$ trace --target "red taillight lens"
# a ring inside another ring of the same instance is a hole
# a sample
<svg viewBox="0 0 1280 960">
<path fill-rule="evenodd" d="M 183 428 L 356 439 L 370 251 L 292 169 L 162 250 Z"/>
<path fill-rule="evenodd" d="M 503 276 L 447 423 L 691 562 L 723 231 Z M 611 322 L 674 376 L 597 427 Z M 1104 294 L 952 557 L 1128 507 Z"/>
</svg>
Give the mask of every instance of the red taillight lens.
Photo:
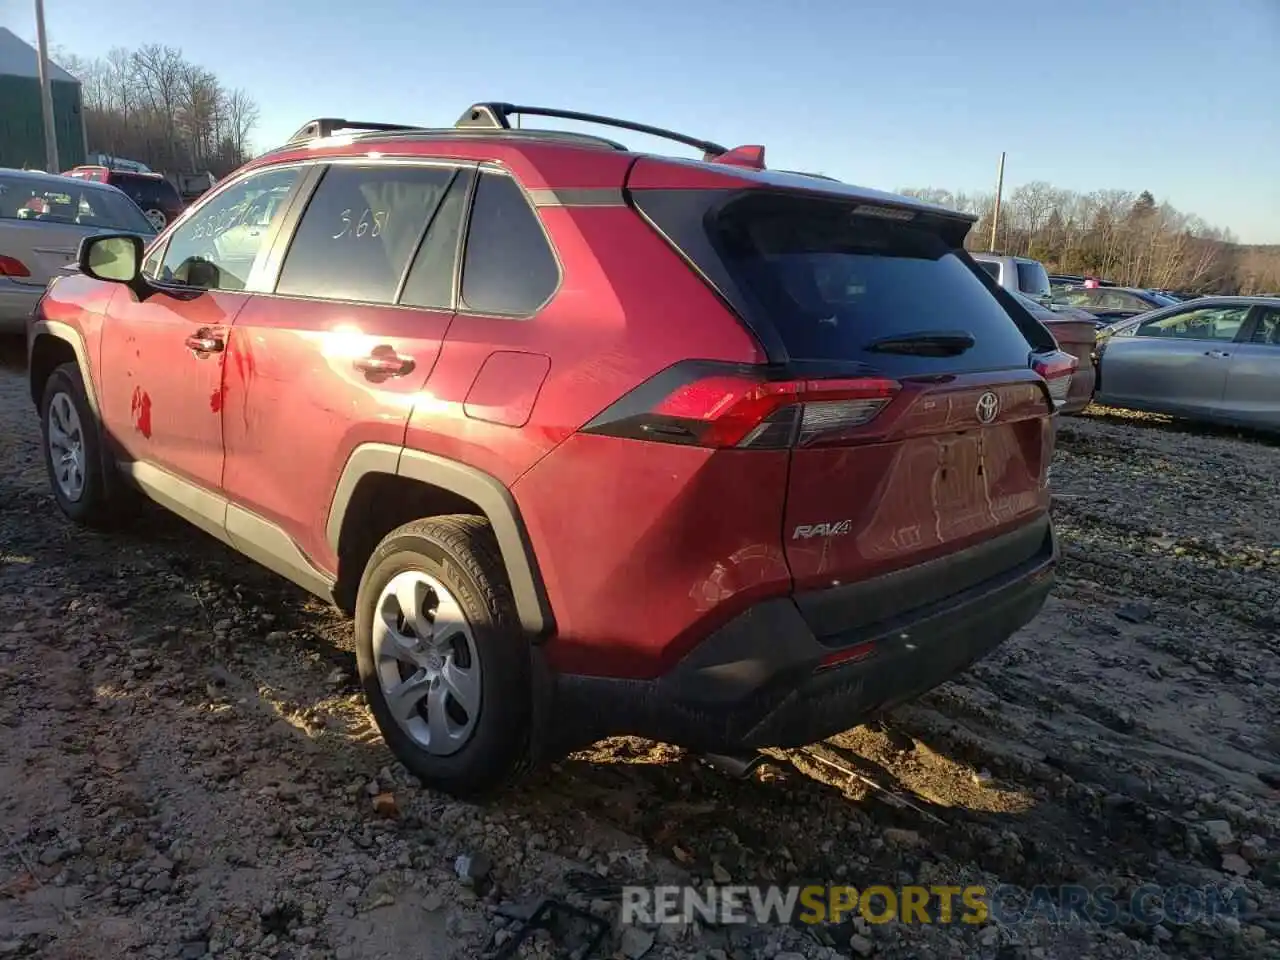
<svg viewBox="0 0 1280 960">
<path fill-rule="evenodd" d="M 1072 377 L 1077 367 L 1076 357 L 1061 351 L 1055 352 L 1039 355 L 1032 362 L 1032 369 L 1045 380 L 1056 409 L 1067 401 Z"/>
<path fill-rule="evenodd" d="M 588 432 L 721 448 L 774 449 L 828 442 L 873 420 L 901 389 L 896 381 L 878 378 L 847 378 L 765 379 L 763 372 L 718 372 L 705 363 L 673 368 L 612 406 L 584 428 Z"/>
<path fill-rule="evenodd" d="M 0 255 L 0 276 L 9 277 L 31 277 L 30 272 L 26 265 L 16 258 Z"/>
</svg>

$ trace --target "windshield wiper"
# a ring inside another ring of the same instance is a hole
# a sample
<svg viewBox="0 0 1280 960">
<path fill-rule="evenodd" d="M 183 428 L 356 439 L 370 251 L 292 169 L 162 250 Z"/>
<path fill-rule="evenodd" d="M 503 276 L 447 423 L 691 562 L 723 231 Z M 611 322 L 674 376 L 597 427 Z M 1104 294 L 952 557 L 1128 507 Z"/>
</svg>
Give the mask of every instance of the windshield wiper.
<svg viewBox="0 0 1280 960">
<path fill-rule="evenodd" d="M 945 357 L 957 356 L 971 349 L 977 344 L 972 334 L 961 331 L 941 331 L 939 332 L 920 332 L 879 338 L 868 343 L 865 348 L 869 352 L 887 353 L 918 356 Z"/>
</svg>

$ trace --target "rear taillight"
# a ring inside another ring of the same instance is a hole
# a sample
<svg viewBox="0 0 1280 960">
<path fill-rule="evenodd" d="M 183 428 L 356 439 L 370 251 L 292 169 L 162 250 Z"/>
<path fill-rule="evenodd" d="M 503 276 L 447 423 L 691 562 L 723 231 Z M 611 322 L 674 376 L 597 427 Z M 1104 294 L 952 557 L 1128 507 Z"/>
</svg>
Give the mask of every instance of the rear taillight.
<svg viewBox="0 0 1280 960">
<path fill-rule="evenodd" d="M 1050 353 L 1038 355 L 1032 362 L 1032 369 L 1044 379 L 1055 408 L 1062 406 L 1068 398 L 1072 377 L 1077 367 L 1076 357 L 1062 351 L 1055 351 Z"/>
<path fill-rule="evenodd" d="M 679 364 L 633 391 L 588 423 L 583 432 L 719 448 L 775 449 L 838 441 L 841 436 L 872 421 L 890 403 L 901 387 L 896 381 L 879 378 L 828 378 L 770 379 L 758 368 L 707 363 Z"/>
<path fill-rule="evenodd" d="M 16 258 L 0 255 L 0 277 L 31 277 L 30 272 L 26 265 Z"/>
</svg>

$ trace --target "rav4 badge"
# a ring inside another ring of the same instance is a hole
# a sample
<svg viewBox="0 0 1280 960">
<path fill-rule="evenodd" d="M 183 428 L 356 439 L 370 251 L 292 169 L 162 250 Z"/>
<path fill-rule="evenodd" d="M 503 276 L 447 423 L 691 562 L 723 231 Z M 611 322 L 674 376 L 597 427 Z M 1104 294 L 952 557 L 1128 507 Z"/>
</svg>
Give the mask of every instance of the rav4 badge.
<svg viewBox="0 0 1280 960">
<path fill-rule="evenodd" d="M 847 535 L 851 529 L 851 521 L 846 519 L 841 521 L 798 526 L 793 530 L 792 540 L 809 539 L 815 537 L 830 537 Z"/>
</svg>

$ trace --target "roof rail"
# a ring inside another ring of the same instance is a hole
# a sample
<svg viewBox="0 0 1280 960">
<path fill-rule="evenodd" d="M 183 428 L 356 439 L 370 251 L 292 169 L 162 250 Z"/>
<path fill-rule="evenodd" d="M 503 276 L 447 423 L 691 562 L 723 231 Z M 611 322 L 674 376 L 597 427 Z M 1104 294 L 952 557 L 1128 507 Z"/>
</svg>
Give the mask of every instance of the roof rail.
<svg viewBox="0 0 1280 960">
<path fill-rule="evenodd" d="M 835 182 L 840 182 L 838 178 L 820 173 L 809 172 L 805 171 L 777 171 L 782 173 L 819 179 Z"/>
<path fill-rule="evenodd" d="M 370 131 L 402 131 L 418 129 L 411 125 L 355 121 L 350 121 L 338 118 L 318 118 L 310 121 L 304 125 L 285 142 L 291 144 L 312 139 L 329 137 L 339 130 Z"/>
<path fill-rule="evenodd" d="M 459 128 L 484 128 L 502 130 L 511 129 L 510 117 L 515 116 L 536 116 L 585 122 L 635 131 L 691 146 L 703 151 L 708 160 L 730 152 L 727 148 L 714 142 L 693 137 L 662 128 L 616 118 L 581 112 L 499 102 L 482 102 L 473 105 L 460 117 L 455 126 Z"/>
</svg>

